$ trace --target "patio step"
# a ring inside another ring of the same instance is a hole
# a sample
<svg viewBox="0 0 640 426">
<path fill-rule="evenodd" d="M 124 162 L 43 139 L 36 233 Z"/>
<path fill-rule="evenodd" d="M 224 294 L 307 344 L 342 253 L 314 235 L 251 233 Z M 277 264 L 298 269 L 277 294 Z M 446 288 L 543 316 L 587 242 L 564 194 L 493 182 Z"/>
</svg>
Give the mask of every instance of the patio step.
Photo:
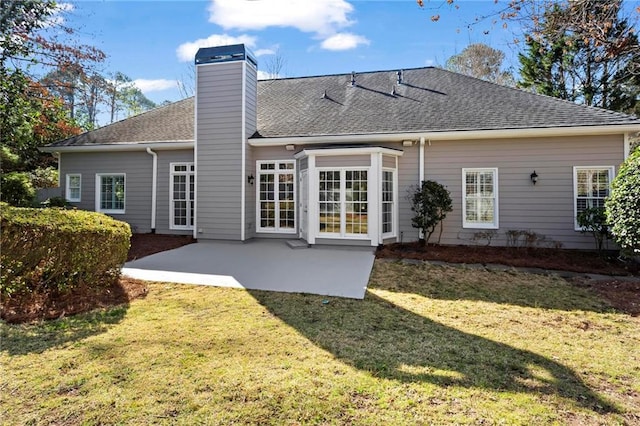
<svg viewBox="0 0 640 426">
<path fill-rule="evenodd" d="M 305 241 L 300 239 L 296 240 L 287 240 L 286 243 L 291 249 L 304 249 L 309 248 L 309 244 Z"/>
</svg>

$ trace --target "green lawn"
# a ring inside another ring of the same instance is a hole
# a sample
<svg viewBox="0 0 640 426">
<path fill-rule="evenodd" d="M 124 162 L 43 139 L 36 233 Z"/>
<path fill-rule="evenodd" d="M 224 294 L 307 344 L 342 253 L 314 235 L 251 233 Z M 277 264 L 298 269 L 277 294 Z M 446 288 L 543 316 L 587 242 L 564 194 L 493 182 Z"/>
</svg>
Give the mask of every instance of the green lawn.
<svg viewBox="0 0 640 426">
<path fill-rule="evenodd" d="M 1 422 L 9 424 L 351 424 L 383 425 L 460 423 L 479 424 L 636 424 L 640 419 L 640 319 L 612 311 L 596 297 L 560 279 L 530 275 L 408 265 L 377 261 L 365 301 L 323 297 L 168 284 L 151 284 L 148 296 L 127 306 L 35 325 L 17 326 L 0 325 L 2 342 L 0 386 Z"/>
</svg>

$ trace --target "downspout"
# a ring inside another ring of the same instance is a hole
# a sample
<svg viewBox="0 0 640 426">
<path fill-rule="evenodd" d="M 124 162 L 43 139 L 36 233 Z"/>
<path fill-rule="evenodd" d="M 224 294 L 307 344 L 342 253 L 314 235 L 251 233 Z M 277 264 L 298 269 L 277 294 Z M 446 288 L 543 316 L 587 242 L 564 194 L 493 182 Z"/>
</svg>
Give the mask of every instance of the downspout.
<svg viewBox="0 0 640 426">
<path fill-rule="evenodd" d="M 421 184 L 424 180 L 425 174 L 424 175 L 425 157 L 424 159 L 425 151 L 425 137 L 421 137 L 420 139 L 419 152 L 419 180 L 418 184 L 421 185 Z"/>
<path fill-rule="evenodd" d="M 420 188 L 425 177 L 424 171 L 425 161 L 425 137 L 421 137 L 419 147 L 419 180 L 418 184 Z M 421 229 L 419 232 L 419 239 L 423 239 L 425 236 Z"/>
<path fill-rule="evenodd" d="M 155 235 L 156 227 L 156 213 L 157 191 L 157 153 L 153 151 L 147 147 L 146 149 L 147 153 L 153 157 L 152 178 L 152 195 L 151 218 L 151 233 Z"/>
<path fill-rule="evenodd" d="M 52 152 L 52 156 L 57 160 L 58 183 L 58 188 L 62 187 L 62 183 L 61 164 L 61 155 L 59 151 L 54 151 L 56 152 Z"/>
</svg>

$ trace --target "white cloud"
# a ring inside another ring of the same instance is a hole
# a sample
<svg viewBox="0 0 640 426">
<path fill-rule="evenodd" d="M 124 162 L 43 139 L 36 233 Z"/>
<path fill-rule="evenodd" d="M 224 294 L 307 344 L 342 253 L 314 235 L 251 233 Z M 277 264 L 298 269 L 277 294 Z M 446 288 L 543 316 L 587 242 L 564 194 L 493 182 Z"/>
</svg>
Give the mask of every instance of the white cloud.
<svg viewBox="0 0 640 426">
<path fill-rule="evenodd" d="M 177 88 L 178 84 L 176 80 L 158 79 L 137 79 L 133 81 L 134 85 L 144 93 L 167 90 L 170 89 Z"/>
<path fill-rule="evenodd" d="M 338 33 L 324 40 L 321 44 L 322 49 L 337 51 L 342 50 L 347 50 L 355 48 L 361 45 L 369 45 L 370 41 L 366 38 L 362 36 L 350 33 Z"/>
<path fill-rule="evenodd" d="M 177 57 L 182 62 L 193 61 L 197 50 L 202 47 L 207 47 L 228 45 L 237 44 L 244 44 L 248 47 L 251 48 L 255 47 L 256 41 L 256 37 L 247 35 L 231 36 L 227 34 L 214 34 L 206 38 L 184 43 L 179 46 L 176 50 Z"/>
<path fill-rule="evenodd" d="M 274 74 L 266 71 L 261 70 L 257 70 L 257 79 L 260 80 L 264 80 L 280 78 L 282 77 L 279 73 Z"/>
<path fill-rule="evenodd" d="M 301 31 L 315 33 L 321 36 L 333 34 L 337 29 L 346 27 L 354 23 L 347 17 L 353 10 L 353 6 L 345 0 L 264 0 L 256 1 L 234 0 L 211 0 L 209 21 L 227 29 L 252 30 L 261 30 L 271 26 L 296 28 Z"/>
<path fill-rule="evenodd" d="M 276 51 L 272 49 L 257 49 L 254 53 L 256 57 L 258 57 L 266 55 L 272 55 L 276 54 Z"/>
</svg>

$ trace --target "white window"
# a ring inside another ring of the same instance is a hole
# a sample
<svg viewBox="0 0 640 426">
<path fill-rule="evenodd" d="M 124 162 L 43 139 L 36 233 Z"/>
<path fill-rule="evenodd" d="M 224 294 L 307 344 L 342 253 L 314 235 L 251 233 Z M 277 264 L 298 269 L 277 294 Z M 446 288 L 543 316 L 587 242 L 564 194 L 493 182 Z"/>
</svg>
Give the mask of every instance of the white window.
<svg viewBox="0 0 640 426">
<path fill-rule="evenodd" d="M 66 200 L 70 202 L 81 202 L 81 174 L 66 174 L 66 186 L 65 190 Z"/>
<path fill-rule="evenodd" d="M 395 197 L 395 170 L 383 170 L 382 175 L 382 195 L 381 199 L 382 207 L 382 230 L 383 236 L 387 237 L 395 235 L 394 225 Z"/>
<path fill-rule="evenodd" d="M 498 168 L 462 169 L 463 211 L 463 228 L 473 228 L 498 229 Z"/>
<path fill-rule="evenodd" d="M 320 235 L 327 237 L 364 237 L 368 235 L 368 170 L 340 169 L 342 170 L 320 170 L 318 183 L 319 188 L 318 222 Z"/>
<path fill-rule="evenodd" d="M 170 163 L 170 229 L 193 229 L 195 200 L 194 194 L 195 188 L 195 174 L 194 163 Z"/>
<path fill-rule="evenodd" d="M 604 207 L 605 199 L 609 196 L 611 183 L 614 177 L 614 166 L 592 166 L 584 167 L 574 167 L 574 223 L 576 231 L 581 229 L 577 223 L 577 215 L 588 208 L 595 207 Z"/>
<path fill-rule="evenodd" d="M 125 178 L 125 174 L 96 174 L 96 211 L 105 213 L 120 214 L 125 213 L 125 201 L 126 197 Z"/>
<path fill-rule="evenodd" d="M 257 188 L 257 232 L 296 233 L 295 198 L 295 161 L 287 160 L 270 162 L 258 161 L 257 166 L 258 183 Z"/>
</svg>

